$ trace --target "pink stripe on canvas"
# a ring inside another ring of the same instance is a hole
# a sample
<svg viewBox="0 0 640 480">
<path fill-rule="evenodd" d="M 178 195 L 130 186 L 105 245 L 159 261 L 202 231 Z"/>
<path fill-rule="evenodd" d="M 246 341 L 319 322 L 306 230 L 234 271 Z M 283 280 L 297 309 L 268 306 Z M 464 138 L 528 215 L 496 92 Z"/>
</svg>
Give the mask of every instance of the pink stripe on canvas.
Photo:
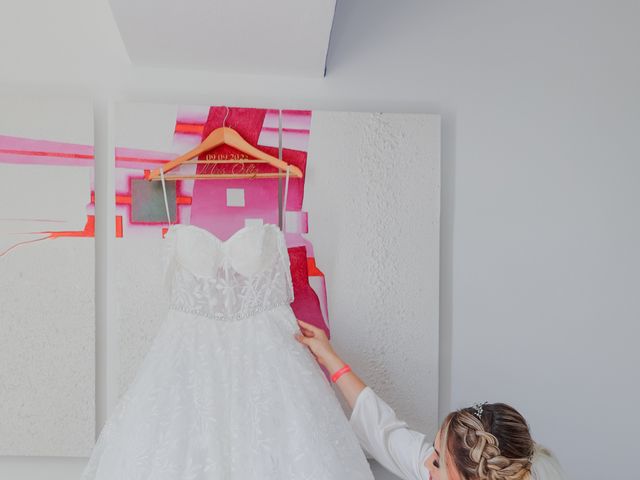
<svg viewBox="0 0 640 480">
<path fill-rule="evenodd" d="M 311 121 L 311 111 L 305 110 L 282 110 L 282 126 L 283 134 L 282 143 L 284 148 L 306 152 L 308 151 L 309 137 Z M 258 141 L 259 145 L 277 148 L 279 144 L 278 133 L 279 127 L 278 110 L 268 110 L 265 116 L 264 120 Z"/>
<path fill-rule="evenodd" d="M 122 147 L 116 147 L 115 152 L 116 168 L 147 169 L 153 169 L 177 157 L 176 154 L 170 153 L 126 148 Z"/>
<path fill-rule="evenodd" d="M 39 140 L 20 137 L 8 136 L 0 135 L 0 163 L 35 164 L 41 164 L 67 166 L 93 166 L 94 160 L 93 156 L 94 154 L 93 146 L 67 143 L 44 140 Z"/>
<path fill-rule="evenodd" d="M 176 123 L 205 124 L 208 117 L 209 111 L 209 107 L 191 106 L 180 106 L 177 113 L 176 119 Z"/>
<path fill-rule="evenodd" d="M 287 130 L 283 129 L 282 140 L 283 148 L 306 152 L 308 151 L 309 137 L 309 132 L 300 130 Z M 278 129 L 266 128 L 262 128 L 258 141 L 259 145 L 277 148 L 279 144 Z"/>
<path fill-rule="evenodd" d="M 311 111 L 307 110 L 282 110 L 282 124 L 283 128 L 309 130 L 311 125 Z M 267 111 L 264 122 L 263 127 L 274 128 L 278 128 L 278 110 L 271 109 Z"/>
</svg>

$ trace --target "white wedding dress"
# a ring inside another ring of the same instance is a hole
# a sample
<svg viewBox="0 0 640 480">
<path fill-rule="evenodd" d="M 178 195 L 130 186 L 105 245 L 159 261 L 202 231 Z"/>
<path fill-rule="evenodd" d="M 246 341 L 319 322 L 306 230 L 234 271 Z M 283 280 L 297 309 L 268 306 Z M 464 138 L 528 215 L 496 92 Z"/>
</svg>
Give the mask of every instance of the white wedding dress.
<svg viewBox="0 0 640 480">
<path fill-rule="evenodd" d="M 103 428 L 82 476 L 82 480 L 374 480 L 360 445 L 328 381 L 311 353 L 293 337 L 299 328 L 290 306 L 293 299 L 293 290 L 284 235 L 277 226 L 269 224 L 245 227 L 224 242 L 198 226 L 171 224 L 164 240 L 165 280 L 170 296 L 170 309 L 134 379 Z"/>
</svg>

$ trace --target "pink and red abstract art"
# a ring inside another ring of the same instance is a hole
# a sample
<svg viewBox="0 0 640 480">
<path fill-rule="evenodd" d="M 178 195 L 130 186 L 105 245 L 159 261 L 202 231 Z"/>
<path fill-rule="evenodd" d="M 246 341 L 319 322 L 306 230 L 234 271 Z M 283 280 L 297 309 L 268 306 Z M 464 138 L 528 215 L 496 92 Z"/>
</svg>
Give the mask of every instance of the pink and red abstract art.
<svg viewBox="0 0 640 480">
<path fill-rule="evenodd" d="M 95 202 L 93 174 L 94 158 L 93 145 L 86 145 L 5 135 L 0 135 L 0 164 L 6 165 L 3 170 L 4 181 L 20 191 L 10 197 L 10 205 L 5 204 L 4 208 L 10 208 L 15 214 L 9 217 L 3 215 L 1 229 L 0 256 L 7 255 L 15 248 L 38 241 L 63 237 L 94 237 L 95 219 Z M 74 205 L 64 205 L 65 201 L 54 198 L 38 198 L 39 193 L 46 194 L 34 183 L 45 180 L 66 192 L 71 188 L 85 192 L 73 200 Z M 86 185 L 65 185 L 64 179 L 80 178 L 86 180 Z M 84 211 L 83 218 L 79 224 L 77 214 L 79 210 Z M 53 204 L 58 204 L 60 208 L 52 208 Z M 85 172 L 76 176 L 73 172 Z M 32 188 L 31 199 L 28 193 Z"/>
<path fill-rule="evenodd" d="M 146 236 L 153 232 L 163 236 L 168 223 L 160 182 L 149 182 L 144 179 L 145 171 L 155 168 L 198 145 L 213 130 L 224 125 L 235 130 L 252 145 L 275 157 L 279 155 L 280 121 L 282 125 L 282 159 L 306 172 L 312 112 L 307 110 L 277 110 L 216 106 L 204 107 L 179 107 L 175 121 L 171 152 L 163 152 L 116 147 L 116 237 Z M 278 224 L 280 213 L 278 203 L 285 182 L 277 179 L 251 178 L 226 180 L 194 180 L 186 179 L 167 182 L 171 221 L 176 223 L 194 224 L 209 231 L 221 239 L 226 239 L 239 229 L 252 222 Z M 292 307 L 297 316 L 329 332 L 328 325 L 326 287 L 323 273 L 317 268 L 312 243 L 304 236 L 308 231 L 307 213 L 302 210 L 306 175 L 303 179 L 290 178 L 286 209 L 286 237 L 290 258 L 295 297 Z M 215 164 L 215 173 L 235 172 L 239 168 L 252 168 L 254 172 L 273 171 L 273 167 L 267 165 L 234 163 L 234 159 L 242 159 L 245 155 L 225 145 L 213 151 L 204 153 L 199 159 L 230 160 L 225 164 Z M 172 174 L 213 173 L 211 164 L 192 164 L 179 167 Z"/>
</svg>

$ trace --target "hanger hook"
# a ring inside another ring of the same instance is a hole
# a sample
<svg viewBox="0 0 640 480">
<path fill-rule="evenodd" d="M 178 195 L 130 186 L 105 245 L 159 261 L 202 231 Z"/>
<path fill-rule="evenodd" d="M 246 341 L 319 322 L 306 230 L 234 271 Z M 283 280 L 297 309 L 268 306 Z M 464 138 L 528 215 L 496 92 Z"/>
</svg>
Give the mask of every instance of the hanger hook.
<svg viewBox="0 0 640 480">
<path fill-rule="evenodd" d="M 230 112 L 230 110 L 228 106 L 225 106 L 226 110 L 226 113 L 224 117 L 222 125 L 224 129 L 225 125 L 226 127 L 226 120 Z"/>
</svg>

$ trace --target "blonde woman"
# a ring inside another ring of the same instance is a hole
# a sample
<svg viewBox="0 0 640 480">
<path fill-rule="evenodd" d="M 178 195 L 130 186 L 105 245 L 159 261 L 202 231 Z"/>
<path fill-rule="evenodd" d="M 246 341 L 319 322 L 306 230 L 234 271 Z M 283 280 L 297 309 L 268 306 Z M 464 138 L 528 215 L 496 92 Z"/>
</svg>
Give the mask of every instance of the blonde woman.
<svg viewBox="0 0 640 480">
<path fill-rule="evenodd" d="M 560 480 L 565 478 L 560 465 L 550 452 L 532 440 L 526 420 L 513 408 L 503 403 L 477 405 L 450 413 L 441 426 L 432 446 L 423 434 L 408 429 L 407 424 L 397 418 L 393 410 L 366 385 L 334 351 L 324 331 L 298 319 L 301 333 L 296 336 L 298 341 L 307 346 L 317 359 L 327 370 L 352 409 L 350 422 L 364 449 L 388 470 L 405 480 Z"/>
</svg>

